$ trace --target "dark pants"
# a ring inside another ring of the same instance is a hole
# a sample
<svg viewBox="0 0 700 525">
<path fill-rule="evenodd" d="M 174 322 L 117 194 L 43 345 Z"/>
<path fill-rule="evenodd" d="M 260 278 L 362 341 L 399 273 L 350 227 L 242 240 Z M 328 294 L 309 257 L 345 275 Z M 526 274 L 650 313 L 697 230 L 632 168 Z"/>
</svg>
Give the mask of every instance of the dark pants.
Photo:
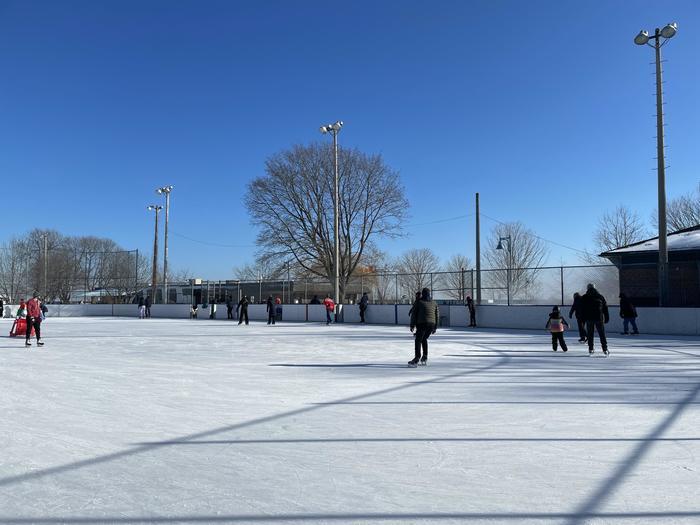
<svg viewBox="0 0 700 525">
<path fill-rule="evenodd" d="M 34 328 L 36 336 L 37 341 L 41 340 L 40 326 L 41 324 L 41 318 L 37 318 L 27 317 L 26 320 L 26 341 L 28 342 L 31 336 L 32 328 Z"/>
<path fill-rule="evenodd" d="M 564 339 L 564 332 L 552 332 L 552 344 L 553 350 L 557 351 L 557 344 L 559 344 L 563 351 L 568 351 L 568 349 Z"/>
<path fill-rule="evenodd" d="M 150 318 L 151 316 L 151 311 L 150 306 L 146 305 L 145 310 L 145 314 L 146 318 Z"/>
<path fill-rule="evenodd" d="M 231 307 L 227 307 L 227 319 L 232 319 L 234 318 L 233 313 L 233 308 Z"/>
<path fill-rule="evenodd" d="M 365 317 L 366 307 L 360 306 L 360 315 L 361 323 L 365 323 Z"/>
<path fill-rule="evenodd" d="M 273 324 L 274 326 L 275 322 L 275 313 L 273 308 L 271 308 L 268 312 L 268 319 L 267 323 L 268 325 Z"/>
<path fill-rule="evenodd" d="M 327 324 L 331 324 L 332 321 L 331 316 L 331 310 L 327 309 L 326 308 Z"/>
<path fill-rule="evenodd" d="M 636 323 L 636 319 L 633 317 L 627 317 L 623 318 L 623 330 L 626 335 L 628 332 L 628 328 L 630 323 L 632 324 L 633 332 L 633 333 L 637 334 L 638 332 L 637 324 Z"/>
<path fill-rule="evenodd" d="M 435 324 L 428 323 L 426 324 L 419 324 L 416 326 L 415 345 L 415 361 L 422 360 L 427 360 L 428 356 L 428 339 L 435 329 Z M 420 354 L 422 349 L 422 355 Z"/>
<path fill-rule="evenodd" d="M 470 318 L 470 322 L 469 326 L 471 327 L 475 327 L 477 326 L 476 323 L 475 310 L 471 310 L 470 308 L 469 313 Z"/>
<path fill-rule="evenodd" d="M 587 333 L 585 321 L 581 318 L 580 317 L 576 317 L 579 333 L 579 341 L 583 341 L 587 339 Z"/>
<path fill-rule="evenodd" d="M 239 316 L 239 325 L 243 323 L 244 320 L 247 326 L 249 322 L 249 321 L 247 309 L 241 309 Z"/>
<path fill-rule="evenodd" d="M 587 320 L 586 322 L 588 345 L 589 351 L 593 351 L 594 341 L 594 329 L 597 330 L 600 340 L 601 346 L 604 352 L 608 350 L 604 324 L 603 320 Z"/>
</svg>

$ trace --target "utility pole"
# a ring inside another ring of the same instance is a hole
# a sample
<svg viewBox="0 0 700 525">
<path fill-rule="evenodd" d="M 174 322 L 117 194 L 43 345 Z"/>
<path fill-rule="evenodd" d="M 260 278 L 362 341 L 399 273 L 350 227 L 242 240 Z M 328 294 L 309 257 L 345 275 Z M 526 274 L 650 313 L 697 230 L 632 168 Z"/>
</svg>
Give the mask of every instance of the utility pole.
<svg viewBox="0 0 700 525">
<path fill-rule="evenodd" d="M 158 225 L 159 213 L 163 206 L 155 205 L 149 205 L 147 208 L 148 210 L 155 211 L 155 218 L 154 241 L 153 253 L 152 276 L 152 296 L 151 300 L 154 305 L 156 303 L 157 281 L 157 268 L 158 246 Z"/>
<path fill-rule="evenodd" d="M 481 289 L 481 276 L 480 239 L 480 211 L 479 194 L 477 191 L 476 196 L 476 243 L 475 241 L 476 249 L 476 303 L 480 305 L 482 300 Z"/>
</svg>

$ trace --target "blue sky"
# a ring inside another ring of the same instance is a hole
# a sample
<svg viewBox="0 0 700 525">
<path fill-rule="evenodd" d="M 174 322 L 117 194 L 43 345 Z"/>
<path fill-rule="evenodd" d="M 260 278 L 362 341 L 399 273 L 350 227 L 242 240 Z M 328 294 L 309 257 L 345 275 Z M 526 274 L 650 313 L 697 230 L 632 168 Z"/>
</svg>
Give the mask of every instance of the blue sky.
<svg viewBox="0 0 700 525">
<path fill-rule="evenodd" d="M 0 242 L 35 228 L 53 228 L 65 234 L 107 236 L 129 249 L 151 250 L 152 216 L 144 206 L 158 201 L 154 188 L 172 183 L 170 266 L 212 279 L 231 277 L 231 268 L 253 259 L 255 234 L 241 201 L 247 181 L 262 174 L 265 158 L 294 144 L 322 140 L 318 125 L 340 119 L 345 121 L 340 143 L 383 155 L 388 164 L 400 171 L 411 206 L 404 239 L 379 244 L 393 255 L 411 247 L 430 248 L 443 258 L 459 252 L 474 256 L 474 216 L 433 224 L 424 223 L 473 213 L 474 192 L 481 192 L 482 212 L 501 221 L 520 220 L 544 238 L 578 248 L 592 248 L 591 235 L 601 213 L 625 203 L 647 220 L 656 205 L 653 49 L 633 45 L 635 33 L 677 20 L 680 32 L 664 49 L 669 198 L 692 190 L 700 181 L 698 140 L 700 67 L 700 1 L 680 1 L 357 1 L 334 5 L 325 1 L 64 1 L 0 0 L 0 175 L 3 181 L 3 220 L 0 224 Z M 550 263 L 577 262 L 577 253 L 551 244 Z M 484 236 L 495 223 L 484 218 L 481 231 Z"/>
</svg>

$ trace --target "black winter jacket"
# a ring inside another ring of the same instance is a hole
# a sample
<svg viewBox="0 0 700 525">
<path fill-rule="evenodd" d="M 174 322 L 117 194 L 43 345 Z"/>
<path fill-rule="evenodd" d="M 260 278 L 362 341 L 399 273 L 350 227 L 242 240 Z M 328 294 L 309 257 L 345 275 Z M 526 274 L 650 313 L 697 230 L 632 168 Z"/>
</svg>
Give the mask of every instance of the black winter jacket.
<svg viewBox="0 0 700 525">
<path fill-rule="evenodd" d="M 620 317 L 625 318 L 636 318 L 637 314 L 635 306 L 631 302 L 629 298 L 624 297 L 620 299 Z"/>
<path fill-rule="evenodd" d="M 605 299 L 596 289 L 589 289 L 581 298 L 581 308 L 583 320 L 590 321 L 603 321 L 608 324 L 609 318 L 609 313 L 607 304 Z"/>
</svg>

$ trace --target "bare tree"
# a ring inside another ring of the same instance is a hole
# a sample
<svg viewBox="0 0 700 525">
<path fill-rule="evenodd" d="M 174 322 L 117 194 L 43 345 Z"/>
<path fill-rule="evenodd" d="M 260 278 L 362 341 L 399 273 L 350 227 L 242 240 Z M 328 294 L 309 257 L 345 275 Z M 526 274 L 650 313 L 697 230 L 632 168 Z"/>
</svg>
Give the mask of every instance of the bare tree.
<svg viewBox="0 0 700 525">
<path fill-rule="evenodd" d="M 647 237 L 649 232 L 640 219 L 636 212 L 623 205 L 619 205 L 613 212 L 606 212 L 598 221 L 598 226 L 594 234 L 594 240 L 598 249 L 602 252 L 611 250 L 631 244 L 642 240 Z"/>
<path fill-rule="evenodd" d="M 672 232 L 700 225 L 700 183 L 695 190 L 676 198 L 670 200 L 667 204 L 667 226 L 668 232 Z M 658 210 L 655 210 L 651 217 L 652 227 L 655 231 L 658 227 Z"/>
<path fill-rule="evenodd" d="M 486 288 L 490 287 L 503 290 L 509 290 L 512 299 L 518 296 L 526 298 L 536 286 L 536 279 L 539 269 L 544 263 L 550 252 L 543 240 L 538 237 L 520 222 L 512 222 L 497 225 L 492 231 L 487 244 L 487 249 L 482 253 L 487 264 L 490 269 L 481 273 Z"/>
<path fill-rule="evenodd" d="M 399 274 L 399 281 L 402 286 L 403 293 L 407 296 L 409 301 L 412 301 L 415 293 L 425 287 L 431 287 L 431 273 L 438 271 L 440 266 L 439 258 L 429 249 L 424 248 L 422 249 L 411 249 L 403 253 L 397 260 L 396 265 L 396 269 Z"/>
<path fill-rule="evenodd" d="M 257 240 L 262 255 L 279 260 L 293 259 L 300 268 L 333 281 L 334 248 L 333 217 L 334 174 L 332 149 L 329 145 L 316 143 L 308 146 L 296 146 L 271 157 L 266 163 L 266 175 L 255 179 L 248 185 L 244 201 L 254 224 L 260 228 Z M 339 267 L 341 298 L 349 277 L 354 273 L 372 239 L 379 237 L 393 237 L 398 235 L 408 205 L 397 172 L 385 165 L 380 155 L 367 155 L 357 150 L 340 148 L 339 153 L 339 236 L 340 256 Z"/>
<path fill-rule="evenodd" d="M 463 301 L 466 301 L 466 296 L 471 288 L 470 275 L 465 272 L 472 267 L 472 262 L 467 256 L 460 254 L 454 254 L 447 262 L 444 267 L 445 273 L 441 275 L 440 282 L 441 287 L 444 287 L 444 291 L 450 298 Z"/>
<path fill-rule="evenodd" d="M 238 267 L 234 267 L 233 273 L 237 279 L 244 280 L 274 280 L 280 278 L 283 269 L 280 265 L 269 258 L 263 257 L 259 257 L 254 262 L 245 264 Z"/>
</svg>

